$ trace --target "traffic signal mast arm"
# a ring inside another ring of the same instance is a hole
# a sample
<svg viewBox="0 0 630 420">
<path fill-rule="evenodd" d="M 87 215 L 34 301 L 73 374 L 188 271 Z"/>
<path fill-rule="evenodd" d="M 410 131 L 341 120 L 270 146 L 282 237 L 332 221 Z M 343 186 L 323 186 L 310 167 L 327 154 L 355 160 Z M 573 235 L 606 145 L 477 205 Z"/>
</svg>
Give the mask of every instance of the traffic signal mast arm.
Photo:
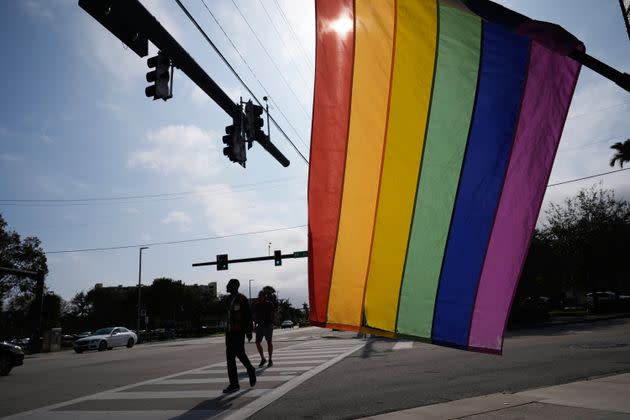
<svg viewBox="0 0 630 420">
<path fill-rule="evenodd" d="M 146 8 L 137 0 L 79 0 L 79 6 L 83 9 L 142 58 L 148 54 L 148 41 L 152 42 L 159 50 L 172 60 L 173 65 L 182 71 L 234 120 L 241 117 L 242 112 L 240 104 L 233 102 L 229 97 L 168 32 Z M 263 140 L 260 144 L 277 160 L 284 166 L 288 166 L 289 161 L 276 147 L 266 147 Z"/>
<path fill-rule="evenodd" d="M 223 254 L 217 255 L 217 261 L 204 262 L 200 263 L 193 263 L 192 265 L 193 267 L 217 265 L 217 270 L 226 270 L 228 265 L 228 264 L 239 263 L 263 261 L 272 260 L 277 261 L 278 257 L 282 259 L 304 258 L 308 256 L 308 251 L 299 251 L 289 254 L 282 254 L 278 255 L 279 251 L 274 251 L 274 255 L 271 256 L 255 257 L 236 259 L 227 260 L 227 254 Z M 224 268 L 218 267 L 223 263 Z M 277 266 L 282 264 L 275 263 Z"/>
</svg>

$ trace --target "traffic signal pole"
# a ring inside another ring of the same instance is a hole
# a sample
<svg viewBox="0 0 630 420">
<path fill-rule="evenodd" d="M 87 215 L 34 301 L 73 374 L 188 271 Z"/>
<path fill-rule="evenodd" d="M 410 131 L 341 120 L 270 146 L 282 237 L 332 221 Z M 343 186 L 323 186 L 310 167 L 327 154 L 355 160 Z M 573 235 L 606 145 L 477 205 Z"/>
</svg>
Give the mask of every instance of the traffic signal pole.
<svg viewBox="0 0 630 420">
<path fill-rule="evenodd" d="M 219 263 L 228 263 L 226 264 L 236 263 L 255 262 L 260 261 L 277 260 L 278 257 L 285 259 L 304 258 L 308 256 L 308 251 L 299 251 L 289 254 L 272 255 L 272 256 L 255 257 L 236 259 L 228 259 L 221 261 L 214 261 L 198 263 L 193 263 L 192 267 L 209 266 L 216 265 Z M 217 267 L 217 270 L 228 269 L 226 268 L 221 268 Z M 228 256 L 225 254 L 221 254 L 223 255 Z"/>
<path fill-rule="evenodd" d="M 242 112 L 240 105 L 232 101 L 229 97 L 141 3 L 137 0 L 80 0 L 78 5 L 124 43 L 140 57 L 148 56 L 148 41 L 152 42 L 159 50 L 167 55 L 172 61 L 174 66 L 181 70 L 185 74 L 215 102 L 223 110 L 233 119 L 237 119 Z M 285 167 L 289 165 L 289 160 L 273 145 L 264 140 L 260 145 Z"/>
</svg>

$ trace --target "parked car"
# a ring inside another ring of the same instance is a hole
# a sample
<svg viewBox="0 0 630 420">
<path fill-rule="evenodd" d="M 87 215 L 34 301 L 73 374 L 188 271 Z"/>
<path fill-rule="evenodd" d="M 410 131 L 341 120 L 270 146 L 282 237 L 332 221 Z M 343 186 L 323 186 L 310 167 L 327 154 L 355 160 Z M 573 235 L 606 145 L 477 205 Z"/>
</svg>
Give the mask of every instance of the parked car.
<svg viewBox="0 0 630 420">
<path fill-rule="evenodd" d="M 292 321 L 290 320 L 285 320 L 281 323 L 281 327 L 282 329 L 287 328 L 293 328 L 294 325 Z"/>
<path fill-rule="evenodd" d="M 77 339 L 79 339 L 87 337 L 93 334 L 91 333 L 93 332 L 87 331 L 83 332 L 77 334 L 74 334 L 74 338 Z"/>
<path fill-rule="evenodd" d="M 124 327 L 110 327 L 97 330 L 90 336 L 75 341 L 74 346 L 75 353 L 81 353 L 86 350 L 94 350 L 103 351 L 107 349 L 109 350 L 119 346 L 125 346 L 129 348 L 133 347 L 137 340 L 137 335 L 131 331 Z"/>
<path fill-rule="evenodd" d="M 21 347 L 4 341 L 0 342 L 0 376 L 5 376 L 9 374 L 13 367 L 18 366 L 23 364 L 24 357 L 24 353 Z"/>
<path fill-rule="evenodd" d="M 25 337 L 25 338 L 11 340 L 10 344 L 16 345 L 24 349 L 28 348 L 30 343 L 30 339 L 29 337 Z"/>
<path fill-rule="evenodd" d="M 596 303 L 592 292 L 586 294 L 587 306 L 588 311 L 600 312 L 608 312 L 615 311 L 619 309 L 620 303 L 618 298 L 614 292 L 610 291 L 596 291 L 597 302 Z"/>
</svg>

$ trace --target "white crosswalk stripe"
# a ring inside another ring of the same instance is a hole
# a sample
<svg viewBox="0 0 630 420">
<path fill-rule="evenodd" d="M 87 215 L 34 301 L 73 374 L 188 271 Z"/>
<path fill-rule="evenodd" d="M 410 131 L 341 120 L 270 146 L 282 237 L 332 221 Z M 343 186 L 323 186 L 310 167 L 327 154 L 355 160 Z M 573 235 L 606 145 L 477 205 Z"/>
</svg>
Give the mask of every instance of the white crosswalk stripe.
<svg viewBox="0 0 630 420">
<path fill-rule="evenodd" d="M 224 395 L 221 390 L 227 383 L 226 361 L 134 384 L 14 415 L 8 418 L 36 419 L 40 418 L 77 420 L 84 419 L 163 419 L 183 416 L 188 419 L 219 417 L 223 419 L 244 419 L 261 409 L 308 379 L 362 347 L 366 342 L 358 339 L 331 339 L 307 337 L 308 339 L 276 350 L 273 355 L 274 367 L 257 368 L 257 381 L 260 385 L 249 387 L 249 380 L 239 363 L 239 381 L 242 389 L 234 393 Z M 249 359 L 255 367 L 259 364 L 260 359 L 257 354 Z M 188 409 L 182 410 L 181 404 L 190 405 Z"/>
<path fill-rule="evenodd" d="M 409 349 L 413 348 L 413 342 L 411 341 L 399 341 L 393 346 L 393 350 L 400 350 Z"/>
</svg>

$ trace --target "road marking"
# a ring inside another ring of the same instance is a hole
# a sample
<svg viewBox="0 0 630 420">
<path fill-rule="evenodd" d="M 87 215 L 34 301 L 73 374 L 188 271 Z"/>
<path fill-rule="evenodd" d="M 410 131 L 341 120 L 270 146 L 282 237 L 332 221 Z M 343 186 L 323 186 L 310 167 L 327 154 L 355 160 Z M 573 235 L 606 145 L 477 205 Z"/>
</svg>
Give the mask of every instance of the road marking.
<svg viewBox="0 0 630 420">
<path fill-rule="evenodd" d="M 90 411 L 86 410 L 76 411 L 55 411 L 47 412 L 44 418 L 47 420 L 75 420 L 82 418 L 93 420 L 110 420 L 114 418 L 117 420 L 170 420 L 178 418 L 191 420 L 212 418 L 233 411 L 230 409 L 225 410 L 196 410 L 192 411 L 186 410 L 141 410 L 119 411 L 112 412 L 110 411 Z"/>
<path fill-rule="evenodd" d="M 224 420 L 242 420 L 246 419 L 281 397 L 304 382 L 342 360 L 349 355 L 365 346 L 365 342 L 362 343 L 312 370 L 308 371 L 276 388 L 256 399 L 251 403 L 233 412 L 224 418 Z"/>
<path fill-rule="evenodd" d="M 411 349 L 413 346 L 413 342 L 411 341 L 399 341 L 393 346 L 393 350 L 398 350 Z"/>
<path fill-rule="evenodd" d="M 278 372 L 282 372 L 290 370 L 293 371 L 307 371 L 315 367 L 317 365 L 312 365 L 308 366 L 291 366 L 290 367 L 274 366 L 270 368 L 257 368 L 257 374 L 259 373 L 266 372 L 264 373 L 271 372 L 273 373 Z M 192 373 L 189 375 L 195 375 L 218 374 L 226 374 L 226 369 L 210 369 Z"/>
<path fill-rule="evenodd" d="M 108 419 L 115 417 L 119 419 L 151 419 L 173 418 L 181 415 L 187 418 L 205 418 L 216 415 L 239 419 L 246 418 L 281 397 L 289 391 L 331 366 L 365 345 L 365 341 L 353 340 L 337 340 L 333 343 L 324 343 L 319 339 L 294 344 L 283 348 L 280 355 L 274 353 L 274 360 L 279 364 L 270 368 L 257 370 L 259 374 L 258 381 L 269 383 L 273 381 L 285 382 L 275 388 L 247 388 L 226 396 L 220 389 L 177 390 L 177 386 L 181 385 L 226 382 L 225 373 L 225 361 L 136 383 L 11 415 L 8 419 L 36 419 L 43 418 L 76 420 L 77 418 Z M 152 407 L 151 399 L 157 402 L 158 398 L 167 401 L 171 399 L 195 399 L 241 401 L 224 410 L 215 410 L 211 409 L 186 411 L 167 409 L 145 410 L 143 406 L 138 406 L 139 410 L 129 410 L 128 405 L 120 403 L 116 405 L 117 400 L 135 401 L 140 402 L 148 400 L 147 406 Z M 172 385 L 175 389 L 171 391 L 135 391 L 134 387 Z M 105 402 L 113 401 L 107 409 L 97 410 L 89 406 L 92 400 L 98 407 L 97 401 Z M 207 375 L 220 374 L 220 378 L 199 377 L 198 375 Z M 244 398 L 252 398 L 257 404 L 248 403 Z M 74 409 L 64 409 L 64 407 L 83 405 Z M 283 374 L 279 375 L 264 375 L 265 372 Z M 183 379 L 187 375 L 193 375 L 193 379 Z M 246 382 L 247 378 L 241 374 L 241 381 Z M 293 350 L 299 351 L 299 355 L 293 354 Z M 236 408 L 244 403 L 242 408 Z M 317 354 L 308 352 L 321 352 Z"/>
<path fill-rule="evenodd" d="M 225 383 L 226 379 L 223 377 L 221 378 L 213 378 L 191 379 L 167 379 L 156 383 L 157 385 L 174 384 L 193 384 L 216 383 Z M 295 377 L 297 375 L 262 375 L 257 377 L 257 382 L 264 382 L 285 381 L 289 380 Z M 240 378 L 240 382 L 247 382 L 250 380 L 246 377 L 242 377 L 244 378 Z"/>
<path fill-rule="evenodd" d="M 302 359 L 296 360 L 290 359 L 285 359 L 281 360 L 277 360 L 283 364 L 296 364 L 315 363 L 313 364 L 322 363 L 327 361 L 330 359 Z M 220 363 L 215 366 L 226 366 L 226 362 L 220 362 Z M 274 357 L 274 368 L 276 363 L 276 359 Z M 253 365 L 257 364 L 252 361 Z"/>
<path fill-rule="evenodd" d="M 90 400 L 102 400 L 155 399 L 166 399 L 195 398 L 199 399 L 204 398 L 208 398 L 215 399 L 225 395 L 221 389 L 217 390 L 183 391 L 144 391 L 122 392 L 104 392 L 91 397 Z M 254 397 L 258 397 L 270 391 L 270 389 L 258 388 L 245 389 L 226 395 L 230 398 L 239 396 Z"/>
</svg>

